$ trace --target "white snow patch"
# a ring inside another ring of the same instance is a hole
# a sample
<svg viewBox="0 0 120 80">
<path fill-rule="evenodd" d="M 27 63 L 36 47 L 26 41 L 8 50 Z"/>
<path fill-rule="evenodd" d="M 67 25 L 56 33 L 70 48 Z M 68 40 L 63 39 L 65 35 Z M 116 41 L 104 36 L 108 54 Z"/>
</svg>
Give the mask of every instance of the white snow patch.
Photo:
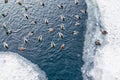
<svg viewBox="0 0 120 80">
<path fill-rule="evenodd" d="M 92 69 L 90 74 L 93 76 L 94 80 L 120 80 L 120 0 L 96 0 L 102 16 L 101 18 L 104 23 L 104 25 L 108 33 L 107 38 L 108 44 L 100 50 L 99 49 L 99 53 L 101 53 L 101 55 L 100 56 L 95 58 L 95 65 L 94 69 Z M 99 75 L 98 73 L 99 73 L 103 73 Z M 102 78 L 100 77 L 101 75 L 102 77 Z M 102 72 L 101 71 L 102 69 Z"/>
<path fill-rule="evenodd" d="M 39 67 L 26 59 L 19 55 L 15 53 L 11 52 L 0 52 L 0 80 L 48 80 L 46 76 L 45 72 L 40 69 L 39 68 Z"/>
</svg>

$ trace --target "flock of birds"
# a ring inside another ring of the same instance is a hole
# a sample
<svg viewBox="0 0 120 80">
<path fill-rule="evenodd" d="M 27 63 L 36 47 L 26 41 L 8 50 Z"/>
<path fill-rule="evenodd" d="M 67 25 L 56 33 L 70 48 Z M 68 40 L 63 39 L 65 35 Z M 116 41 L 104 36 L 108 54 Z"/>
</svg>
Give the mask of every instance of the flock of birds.
<svg viewBox="0 0 120 80">
<path fill-rule="evenodd" d="M 3 23 L 2 26 L 6 32 L 7 35 L 9 35 L 13 33 L 15 31 L 9 30 L 8 29 L 6 23 Z M 54 41 L 51 41 L 50 46 L 51 48 L 55 48 L 56 45 Z M 8 42 L 3 42 L 3 44 L 4 48 L 8 49 L 9 47 L 10 46 L 6 43 Z M 64 38 L 64 34 L 60 32 L 57 33 L 60 39 L 61 37 L 63 39 Z M 63 9 L 64 7 L 64 5 L 63 4 L 59 4 L 56 6 L 60 9 Z M 66 19 L 64 15 L 60 15 L 60 19 L 63 21 L 67 20 Z M 43 36 L 41 35 L 38 36 L 38 40 L 40 43 L 43 39 Z M 48 30 L 50 33 L 55 32 L 55 29 L 53 28 L 49 28 Z M 18 50 L 22 51 L 26 50 L 26 48 L 22 46 L 23 47 L 18 47 Z M 44 22 L 47 26 L 49 24 L 49 20 L 46 18 L 45 18 Z M 16 4 L 21 5 L 22 5 L 22 2 L 20 0 L 16 0 Z M 60 27 L 61 30 L 65 30 L 65 28 L 64 24 L 61 24 Z M 61 50 L 65 48 L 65 44 L 61 44 L 60 48 Z M 73 31 L 72 34 L 74 35 L 76 35 L 80 32 L 78 31 Z M 28 40 L 25 36 L 24 38 L 24 42 L 25 44 L 28 43 Z M 24 16 L 26 19 L 29 19 L 29 15 L 25 13 Z M 73 16 L 77 19 L 81 19 L 82 18 L 78 15 Z M 5 17 L 9 14 L 6 12 L 1 15 L 4 17 Z M 29 31 L 28 36 L 32 36 L 34 33 L 35 32 L 30 32 Z M 87 14 L 86 10 L 80 10 L 80 12 L 85 14 L 86 12 Z M 78 5 L 78 0 L 74 0 L 75 5 Z M 31 24 L 35 24 L 33 25 L 37 24 L 37 21 L 32 21 Z M 75 26 L 79 26 L 80 24 L 81 23 L 77 22 L 76 21 Z M 4 2 L 6 5 L 9 1 L 8 0 L 4 0 Z M 46 5 L 42 2 L 41 1 L 41 6 L 45 6 Z M 26 11 L 29 9 L 27 7 L 23 7 L 25 8 L 25 12 Z"/>
</svg>

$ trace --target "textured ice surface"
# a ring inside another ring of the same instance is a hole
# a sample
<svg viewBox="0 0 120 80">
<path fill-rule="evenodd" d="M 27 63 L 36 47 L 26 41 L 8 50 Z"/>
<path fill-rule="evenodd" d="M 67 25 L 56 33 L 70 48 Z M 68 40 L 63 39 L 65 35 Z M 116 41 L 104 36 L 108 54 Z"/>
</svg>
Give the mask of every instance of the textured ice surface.
<svg viewBox="0 0 120 80">
<path fill-rule="evenodd" d="M 0 80 L 47 80 L 47 78 L 45 72 L 38 68 L 38 66 L 32 63 L 26 59 L 15 53 L 11 52 L 0 52 Z"/>
</svg>

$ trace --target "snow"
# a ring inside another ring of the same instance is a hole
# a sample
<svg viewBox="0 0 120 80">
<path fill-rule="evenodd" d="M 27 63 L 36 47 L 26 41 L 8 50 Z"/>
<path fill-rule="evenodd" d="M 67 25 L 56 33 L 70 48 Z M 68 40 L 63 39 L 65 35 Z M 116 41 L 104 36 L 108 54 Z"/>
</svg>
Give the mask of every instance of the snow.
<svg viewBox="0 0 120 80">
<path fill-rule="evenodd" d="M 106 37 L 107 37 L 106 39 L 107 43 L 103 48 L 99 49 L 99 51 L 98 52 L 102 54 L 100 56 L 95 58 L 95 65 L 93 69 L 91 70 L 90 74 L 93 76 L 94 80 L 120 80 L 120 61 L 119 63 L 120 59 L 120 9 L 119 11 L 120 7 L 120 0 L 96 0 L 97 3 L 101 14 L 101 19 L 108 33 Z"/>
<path fill-rule="evenodd" d="M 43 71 L 36 65 L 24 58 L 16 53 L 10 52 L 0 52 L 0 80 L 48 80 L 44 71 Z"/>
</svg>

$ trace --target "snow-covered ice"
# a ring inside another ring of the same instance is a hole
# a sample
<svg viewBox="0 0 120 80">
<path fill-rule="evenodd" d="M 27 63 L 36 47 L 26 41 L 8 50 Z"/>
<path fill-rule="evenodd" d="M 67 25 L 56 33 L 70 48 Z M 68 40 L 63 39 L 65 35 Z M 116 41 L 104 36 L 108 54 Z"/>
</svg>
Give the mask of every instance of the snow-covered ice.
<svg viewBox="0 0 120 80">
<path fill-rule="evenodd" d="M 95 80 L 120 80 L 120 61 L 119 63 L 120 59 L 120 0 L 96 0 L 96 1 L 98 5 L 99 10 L 101 14 L 101 19 L 104 24 L 105 27 L 108 33 L 108 35 L 106 37 L 106 41 L 108 42 L 104 47 L 99 50 L 100 56 L 95 58 L 95 65 L 93 69 L 91 70 L 90 75 L 92 75 L 94 79 Z"/>
<path fill-rule="evenodd" d="M 24 58 L 16 53 L 10 52 L 0 52 L 0 80 L 48 80 L 44 71 L 43 71 L 36 65 Z"/>
</svg>

